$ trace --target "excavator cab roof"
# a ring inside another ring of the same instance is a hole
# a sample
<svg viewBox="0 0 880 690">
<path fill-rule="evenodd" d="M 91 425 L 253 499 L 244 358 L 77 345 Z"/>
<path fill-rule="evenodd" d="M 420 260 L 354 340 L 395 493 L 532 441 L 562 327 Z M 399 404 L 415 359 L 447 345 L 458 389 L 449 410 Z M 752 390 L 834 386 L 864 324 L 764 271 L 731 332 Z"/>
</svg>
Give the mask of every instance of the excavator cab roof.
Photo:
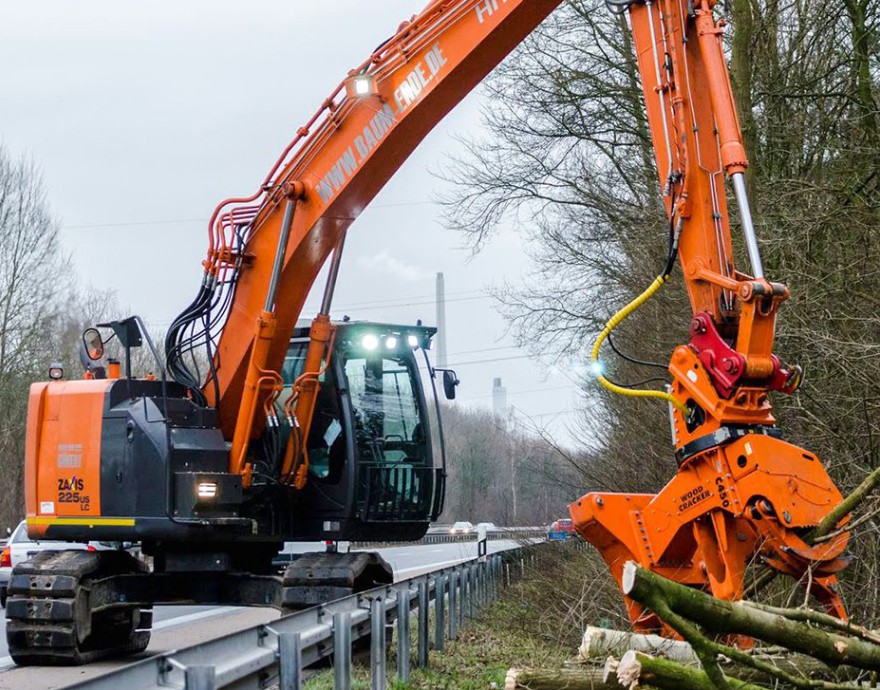
<svg viewBox="0 0 880 690">
<path fill-rule="evenodd" d="M 382 345 L 390 349 L 406 346 L 430 350 L 433 336 L 437 333 L 437 328 L 432 326 L 395 324 L 366 321 L 333 321 L 334 325 L 337 329 L 337 342 L 347 346 L 362 347 L 369 350 Z M 290 342 L 300 341 L 309 336 L 311 322 L 307 320 L 299 320 Z"/>
</svg>

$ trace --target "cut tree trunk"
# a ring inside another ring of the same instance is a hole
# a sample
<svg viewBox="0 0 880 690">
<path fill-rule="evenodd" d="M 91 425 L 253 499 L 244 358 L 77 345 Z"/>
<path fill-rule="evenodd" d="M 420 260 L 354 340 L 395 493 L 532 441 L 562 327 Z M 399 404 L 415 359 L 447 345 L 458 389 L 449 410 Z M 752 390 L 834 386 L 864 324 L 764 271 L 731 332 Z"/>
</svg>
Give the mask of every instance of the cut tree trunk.
<svg viewBox="0 0 880 690">
<path fill-rule="evenodd" d="M 505 682 L 505 690 L 517 690 L 521 689 L 536 690 L 620 690 L 620 685 L 613 679 L 607 683 L 604 678 L 605 674 L 603 668 L 585 669 L 510 669 L 507 674 Z"/>
<path fill-rule="evenodd" d="M 880 645 L 845 635 L 825 631 L 806 623 L 799 622 L 752 607 L 745 603 L 720 600 L 695 589 L 675 583 L 642 568 L 633 562 L 628 562 L 624 568 L 623 593 L 654 610 L 663 604 L 675 613 L 698 624 L 707 631 L 716 634 L 739 634 L 759 639 L 771 644 L 780 645 L 795 652 L 811 656 L 831 666 L 845 664 L 868 670 L 880 670 Z"/>
<path fill-rule="evenodd" d="M 585 631 L 578 658 L 581 663 L 594 663 L 609 657 L 620 658 L 630 651 L 640 652 L 677 662 L 686 666 L 701 667 L 700 662 L 689 643 L 659 636 L 588 626 Z M 829 666 L 811 657 L 793 653 L 777 647 L 763 649 L 757 648 L 750 653 L 755 658 L 775 666 L 784 672 L 811 679 L 829 677 L 832 672 Z M 727 673 L 734 673 L 737 678 L 753 683 L 772 682 L 774 677 L 753 668 L 722 660 L 719 665 Z"/>
<path fill-rule="evenodd" d="M 704 671 L 683 665 L 667 659 L 656 658 L 641 652 L 628 651 L 617 665 L 615 672 L 619 686 L 627 688 L 647 686 L 661 690 L 718 690 Z M 728 676 L 727 683 L 735 690 L 766 690 L 765 688 Z"/>
<path fill-rule="evenodd" d="M 642 652 L 658 657 L 663 657 L 693 666 L 699 665 L 699 661 L 690 645 L 686 642 L 654 635 L 647 635 L 624 631 L 588 626 L 585 630 L 582 643 L 579 649 L 579 659 L 585 661 L 605 659 L 609 656 L 621 657 L 630 650 Z"/>
</svg>

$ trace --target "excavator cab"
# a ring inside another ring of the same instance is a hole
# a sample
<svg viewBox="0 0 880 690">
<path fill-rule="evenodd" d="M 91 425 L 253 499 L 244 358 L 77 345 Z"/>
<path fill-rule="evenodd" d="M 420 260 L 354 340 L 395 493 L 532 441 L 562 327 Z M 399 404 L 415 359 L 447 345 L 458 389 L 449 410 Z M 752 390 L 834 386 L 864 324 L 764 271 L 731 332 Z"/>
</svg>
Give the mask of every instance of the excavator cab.
<svg viewBox="0 0 880 690">
<path fill-rule="evenodd" d="M 297 538 L 407 540 L 420 538 L 443 509 L 445 463 L 434 370 L 423 355 L 437 329 L 361 322 L 337 323 L 337 332 L 329 363 L 321 374 L 314 415 L 305 445 L 308 458 L 308 481 L 303 491 L 298 529 L 314 533 L 300 534 Z M 292 391 L 293 384 L 302 373 L 309 344 L 309 326 L 303 325 L 295 330 L 281 374 L 287 388 Z M 430 404 L 424 390 L 419 363 L 423 357 L 430 384 Z"/>
</svg>

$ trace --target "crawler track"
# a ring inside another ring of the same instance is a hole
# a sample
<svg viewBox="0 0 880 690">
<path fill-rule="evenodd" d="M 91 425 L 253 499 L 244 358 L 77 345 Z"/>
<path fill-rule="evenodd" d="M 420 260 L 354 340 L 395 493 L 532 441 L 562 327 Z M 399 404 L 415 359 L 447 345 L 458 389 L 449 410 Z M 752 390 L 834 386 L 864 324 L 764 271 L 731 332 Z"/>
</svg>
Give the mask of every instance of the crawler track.
<svg viewBox="0 0 880 690">
<path fill-rule="evenodd" d="M 328 602 L 381 585 L 393 583 L 393 571 L 386 561 L 376 552 L 329 553 L 306 553 L 286 567 L 283 577 L 283 610 L 296 610 Z"/>
<path fill-rule="evenodd" d="M 101 604 L 97 609 L 91 597 L 93 585 L 102 579 L 132 573 L 144 572 L 145 565 L 124 551 L 91 552 L 78 550 L 38 553 L 30 560 L 15 567 L 10 584 L 7 605 L 7 638 L 10 655 L 18 665 L 77 665 L 105 657 L 143 652 L 149 644 L 153 610 L 114 602 Z"/>
</svg>

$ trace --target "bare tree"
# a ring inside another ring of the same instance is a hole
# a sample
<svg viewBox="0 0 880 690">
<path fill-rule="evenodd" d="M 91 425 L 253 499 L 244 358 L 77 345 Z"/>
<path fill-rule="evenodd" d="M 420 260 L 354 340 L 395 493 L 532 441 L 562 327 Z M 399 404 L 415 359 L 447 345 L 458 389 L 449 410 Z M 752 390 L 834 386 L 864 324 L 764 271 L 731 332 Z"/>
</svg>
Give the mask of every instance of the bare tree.
<svg viewBox="0 0 880 690">
<path fill-rule="evenodd" d="M 9 524 L 22 514 L 23 488 L 24 425 L 28 386 L 33 379 L 45 378 L 49 363 L 59 357 L 58 338 L 71 283 L 71 267 L 60 246 L 58 222 L 52 217 L 41 177 L 33 162 L 25 160 L 13 161 L 5 150 L 0 149 L 0 470 L 8 480 L 5 491 L 0 496 L 0 516 Z"/>
<path fill-rule="evenodd" d="M 448 406 L 443 412 L 448 462 L 447 503 L 442 520 L 492 521 L 500 525 L 542 525 L 567 514 L 566 505 L 577 497 L 580 485 L 569 461 L 562 452 L 515 418 L 501 418 L 488 411 Z"/>
</svg>

